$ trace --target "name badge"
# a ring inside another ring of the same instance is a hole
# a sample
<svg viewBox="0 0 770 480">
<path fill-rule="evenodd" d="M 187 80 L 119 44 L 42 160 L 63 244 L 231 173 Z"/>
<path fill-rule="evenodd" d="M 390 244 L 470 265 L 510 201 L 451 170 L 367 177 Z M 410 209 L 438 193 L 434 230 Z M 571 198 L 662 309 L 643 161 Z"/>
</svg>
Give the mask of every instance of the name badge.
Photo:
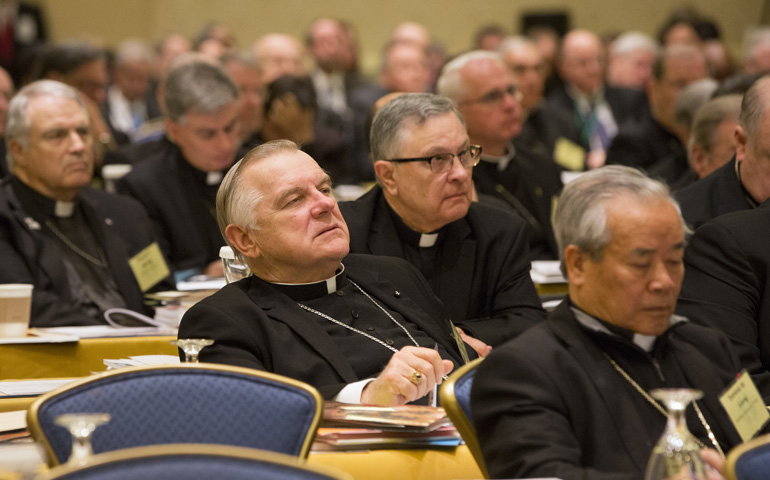
<svg viewBox="0 0 770 480">
<path fill-rule="evenodd" d="M 170 275 L 170 270 L 164 259 L 157 242 L 153 243 L 141 251 L 129 260 L 129 264 L 140 288 L 142 292 L 146 292 L 150 288 L 165 278 Z"/>
<path fill-rule="evenodd" d="M 760 431 L 770 418 L 770 414 L 765 404 L 748 372 L 744 369 L 726 390 L 720 395 L 719 399 L 740 436 L 743 442 L 750 440 Z"/>
<path fill-rule="evenodd" d="M 561 136 L 556 142 L 554 149 L 554 159 L 556 163 L 569 170 L 574 171 L 581 171 L 585 168 L 586 153 L 584 149 L 579 145 Z"/>
</svg>

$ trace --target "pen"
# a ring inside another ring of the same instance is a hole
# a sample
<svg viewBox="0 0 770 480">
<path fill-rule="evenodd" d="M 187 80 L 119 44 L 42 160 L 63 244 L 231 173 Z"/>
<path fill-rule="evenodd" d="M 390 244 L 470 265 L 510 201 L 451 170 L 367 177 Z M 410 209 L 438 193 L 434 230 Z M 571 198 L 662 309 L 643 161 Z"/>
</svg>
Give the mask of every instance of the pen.
<svg viewBox="0 0 770 480">
<path fill-rule="evenodd" d="M 434 383 L 434 385 L 431 391 L 430 393 L 429 391 L 428 402 L 429 406 L 433 407 L 437 407 L 438 387 L 438 383 Z M 434 345 L 433 349 L 438 352 L 438 347 L 436 342 Z"/>
</svg>

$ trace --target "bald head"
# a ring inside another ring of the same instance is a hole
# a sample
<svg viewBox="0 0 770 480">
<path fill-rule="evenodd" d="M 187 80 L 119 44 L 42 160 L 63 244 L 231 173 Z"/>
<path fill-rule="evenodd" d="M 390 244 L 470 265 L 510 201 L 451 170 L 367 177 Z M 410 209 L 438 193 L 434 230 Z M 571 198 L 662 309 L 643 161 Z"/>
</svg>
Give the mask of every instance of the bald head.
<svg viewBox="0 0 770 480">
<path fill-rule="evenodd" d="M 420 46 L 424 48 L 430 44 L 430 35 L 425 27 L 418 23 L 412 22 L 405 22 L 400 24 L 395 28 L 391 37 L 391 41 L 397 43 L 401 42 L 405 43 L 409 43 Z"/>
<path fill-rule="evenodd" d="M 603 72 L 604 56 L 602 44 L 598 36 L 588 30 L 573 30 L 566 35 L 563 40 L 561 55 L 559 61 L 559 70 L 566 83 L 587 95 L 593 95 L 601 89 Z"/>
<path fill-rule="evenodd" d="M 293 75 L 298 76 L 305 73 L 302 59 L 303 49 L 301 43 L 295 38 L 289 35 L 278 33 L 272 33 L 264 36 L 257 40 L 253 46 L 253 51 L 263 69 L 263 81 L 266 84 L 282 75 Z"/>
</svg>

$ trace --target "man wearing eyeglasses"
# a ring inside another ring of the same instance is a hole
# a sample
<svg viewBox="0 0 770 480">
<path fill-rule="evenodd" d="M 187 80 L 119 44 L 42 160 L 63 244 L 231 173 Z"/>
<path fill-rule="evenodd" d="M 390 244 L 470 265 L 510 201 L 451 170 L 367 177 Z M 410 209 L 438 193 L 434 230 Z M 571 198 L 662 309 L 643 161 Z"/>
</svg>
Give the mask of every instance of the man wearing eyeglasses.
<svg viewBox="0 0 770 480">
<path fill-rule="evenodd" d="M 522 220 L 504 210 L 472 202 L 472 170 L 479 160 L 482 148 L 471 144 L 462 117 L 450 99 L 430 94 L 405 94 L 390 101 L 377 112 L 371 130 L 371 148 L 378 185 L 355 202 L 342 203 L 340 207 L 350 230 L 351 252 L 401 257 L 416 266 L 427 279 L 437 297 L 443 302 L 447 315 L 460 329 L 466 340 L 481 355 L 486 355 L 490 349 L 515 336 L 543 318 L 544 314 L 528 273 L 528 241 L 526 227 Z"/>
<path fill-rule="evenodd" d="M 481 161 L 474 171 L 473 181 L 482 202 L 488 201 L 491 197 L 509 207 L 528 224 L 530 232 L 530 258 L 542 258 L 555 259 L 558 251 L 550 222 L 552 206 L 562 186 L 559 168 L 550 158 L 540 155 L 513 140 L 521 131 L 523 119 L 521 103 L 522 98 L 512 75 L 497 53 L 483 51 L 476 51 L 462 55 L 445 66 L 437 84 L 438 92 L 454 100 L 466 123 L 471 142 L 482 147 Z"/>
</svg>

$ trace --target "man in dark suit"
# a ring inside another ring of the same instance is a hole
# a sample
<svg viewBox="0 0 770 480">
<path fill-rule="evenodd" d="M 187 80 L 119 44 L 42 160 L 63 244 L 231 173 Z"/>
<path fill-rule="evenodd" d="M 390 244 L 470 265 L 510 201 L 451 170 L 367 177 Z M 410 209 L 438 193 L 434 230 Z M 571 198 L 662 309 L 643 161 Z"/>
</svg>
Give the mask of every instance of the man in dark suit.
<svg viewBox="0 0 770 480">
<path fill-rule="evenodd" d="M 179 280 L 199 273 L 221 277 L 222 269 L 218 254 L 222 241 L 215 218 L 215 199 L 217 189 L 224 175 L 235 160 L 239 145 L 239 93 L 237 87 L 220 67 L 201 59 L 192 58 L 181 62 L 169 72 L 164 84 L 165 120 L 166 135 L 173 145 L 162 139 L 156 143 L 158 150 L 135 166 L 132 172 L 123 178 L 118 185 L 118 190 L 134 198 L 144 205 L 154 224 L 160 244 Z"/>
<path fill-rule="evenodd" d="M 667 184 L 672 185 L 690 171 L 687 156 L 686 144 L 688 140 L 689 124 L 684 128 L 677 123 L 675 116 L 675 104 L 683 88 L 693 82 L 708 77 L 708 68 L 702 49 L 689 45 L 675 45 L 665 49 L 658 57 L 653 65 L 653 75 L 647 84 L 647 96 L 649 100 L 651 114 L 640 121 L 623 127 L 612 141 L 607 151 L 607 164 L 618 164 L 644 169 L 651 177 L 663 179 Z"/>
<path fill-rule="evenodd" d="M 532 258 L 557 258 L 557 251 L 550 220 L 554 201 L 561 189 L 560 169 L 548 156 L 539 154 L 529 149 L 514 138 L 520 133 L 523 117 L 521 106 L 522 96 L 510 72 L 496 52 L 476 51 L 458 57 L 444 67 L 438 83 L 438 92 L 455 100 L 466 123 L 471 142 L 482 146 L 481 162 L 474 170 L 473 180 L 481 202 L 486 202 L 490 197 L 498 204 L 505 205 L 526 221 L 530 232 L 530 253 Z"/>
<path fill-rule="evenodd" d="M 458 345 L 451 335 L 451 325 L 441 316 L 441 306 L 432 295 L 429 287 L 414 267 L 399 259 L 349 254 L 349 231 L 332 195 L 331 178 L 291 141 L 279 140 L 255 148 L 233 167 L 223 182 L 217 198 L 218 221 L 228 242 L 244 259 L 254 275 L 226 287 L 192 307 L 184 317 L 179 332 L 180 338 L 211 338 L 216 342 L 202 351 L 200 360 L 262 369 L 308 382 L 318 388 L 325 398 L 354 403 L 399 404 L 423 398 L 442 377 L 463 361 Z"/>
<path fill-rule="evenodd" d="M 553 109 L 572 120 L 569 131 L 563 133 L 565 137 L 582 148 L 585 152 L 585 168 L 594 168 L 604 164 L 606 149 L 620 128 L 628 122 L 634 121 L 649 113 L 643 93 L 634 90 L 605 86 L 603 77 L 604 54 L 600 40 L 594 33 L 584 30 L 573 30 L 564 37 L 558 63 L 558 70 L 564 81 L 564 86 L 553 91 L 546 97 L 546 108 Z"/>
<path fill-rule="evenodd" d="M 431 94 L 404 94 L 386 103 L 376 114 L 372 126 L 372 157 L 379 184 L 355 202 L 346 202 L 339 206 L 350 228 L 351 252 L 401 257 L 407 260 L 419 269 L 443 304 L 449 317 L 467 334 L 474 338 L 468 340 L 480 355 L 486 355 L 489 345 L 494 347 L 522 332 L 545 316 L 529 275 L 526 223 L 505 210 L 472 202 L 472 169 L 480 154 L 478 147 L 471 144 L 460 114 L 449 99 Z"/>
<path fill-rule="evenodd" d="M 88 188 L 93 169 L 92 136 L 87 112 L 79 92 L 61 83 L 47 80 L 33 83 L 21 90 L 10 103 L 6 135 L 12 174 L 3 181 L 0 193 L 0 283 L 29 283 L 34 285 L 31 318 L 32 327 L 103 324 L 102 313 L 109 308 L 122 307 L 149 314 L 149 310 L 143 303 L 143 293 L 151 288 L 168 288 L 173 285 L 168 268 L 156 243 L 146 212 L 136 201 Z"/>
<path fill-rule="evenodd" d="M 766 332 L 770 325 L 770 295 L 767 290 L 770 286 L 770 257 L 766 240 L 770 231 L 770 203 L 766 201 L 759 208 L 734 212 L 720 216 L 702 225 L 691 238 L 686 251 L 685 262 L 687 272 L 678 303 L 677 312 L 692 317 L 704 325 L 718 329 L 727 334 L 739 353 L 742 365 L 755 375 L 770 372 L 770 335 Z"/>
<path fill-rule="evenodd" d="M 685 226 L 666 186 L 629 167 L 609 166 L 587 173 L 565 186 L 556 210 L 554 222 L 561 249 L 562 268 L 569 279 L 569 297 L 543 322 L 491 353 L 479 367 L 472 388 L 473 418 L 490 475 L 495 478 L 556 477 L 564 479 L 642 479 L 652 450 L 665 428 L 667 416 L 647 392 L 656 388 L 692 388 L 704 391 L 703 399 L 695 402 L 702 419 L 693 408 L 687 410 L 687 426 L 704 446 L 725 452 L 742 441 L 725 413 L 718 397 L 742 369 L 723 333 L 693 324 L 673 313 L 684 272 Z M 711 462 L 719 458 L 716 452 L 709 450 L 702 455 Z M 770 395 L 769 383 L 759 385 L 766 400 Z"/>
<path fill-rule="evenodd" d="M 735 128 L 736 154 L 729 162 L 706 177 L 679 191 L 676 196 L 681 206 L 683 216 L 691 228 L 696 229 L 709 220 L 727 213 L 755 208 L 770 197 L 770 159 L 767 152 L 770 151 L 770 118 L 767 114 L 770 103 L 770 78 L 764 77 L 754 83 L 744 96 L 739 117 L 739 125 Z"/>
</svg>

